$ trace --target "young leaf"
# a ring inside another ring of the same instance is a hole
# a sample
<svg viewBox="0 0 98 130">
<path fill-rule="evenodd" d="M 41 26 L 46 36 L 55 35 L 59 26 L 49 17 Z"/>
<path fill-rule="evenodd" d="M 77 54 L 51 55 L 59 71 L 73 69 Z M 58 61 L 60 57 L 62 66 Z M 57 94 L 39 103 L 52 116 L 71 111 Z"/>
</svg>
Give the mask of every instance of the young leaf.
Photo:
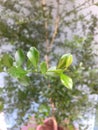
<svg viewBox="0 0 98 130">
<path fill-rule="evenodd" d="M 24 77 L 27 73 L 27 71 L 22 69 L 21 67 L 16 67 L 15 66 L 11 67 L 8 71 L 8 72 L 12 77 L 19 78 Z"/>
<path fill-rule="evenodd" d="M 17 52 L 16 50 L 15 57 L 16 65 L 19 66 L 21 66 L 23 63 L 25 59 L 25 56 L 22 50 L 20 48 Z"/>
<path fill-rule="evenodd" d="M 64 69 L 68 67 L 72 64 L 73 58 L 71 54 L 64 54 L 60 59 L 57 65 L 57 68 L 60 69 Z"/>
<path fill-rule="evenodd" d="M 72 64 L 73 58 L 71 54 L 70 54 L 67 59 L 66 64 L 66 68 L 70 66 Z"/>
<path fill-rule="evenodd" d="M 39 59 L 39 52 L 35 47 L 31 47 L 27 54 L 28 59 L 29 59 L 35 68 L 37 67 Z"/>
<path fill-rule="evenodd" d="M 42 62 L 40 65 L 40 69 L 43 75 L 44 74 L 47 72 L 47 66 L 46 62 Z"/>
<path fill-rule="evenodd" d="M 46 73 L 46 75 L 53 77 L 57 77 L 57 75 L 54 71 L 56 70 L 56 67 L 51 67 L 51 69 L 50 67 Z"/>
<path fill-rule="evenodd" d="M 60 76 L 61 81 L 63 85 L 69 89 L 72 89 L 73 83 L 71 78 L 66 75 L 62 73 Z"/>
<path fill-rule="evenodd" d="M 60 74 L 64 71 L 61 69 L 56 69 L 55 65 L 54 67 L 49 68 L 46 74 L 53 77 L 58 77 L 56 76 L 62 75 Z"/>
</svg>

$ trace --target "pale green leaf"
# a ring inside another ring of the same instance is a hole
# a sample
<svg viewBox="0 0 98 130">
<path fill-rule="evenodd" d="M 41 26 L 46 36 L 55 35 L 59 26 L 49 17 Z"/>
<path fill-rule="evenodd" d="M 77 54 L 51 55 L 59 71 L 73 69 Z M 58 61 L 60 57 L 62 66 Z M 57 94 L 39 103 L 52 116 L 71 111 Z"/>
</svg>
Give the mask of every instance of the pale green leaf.
<svg viewBox="0 0 98 130">
<path fill-rule="evenodd" d="M 64 69 L 68 67 L 72 64 L 73 58 L 71 54 L 64 54 L 60 59 L 57 65 L 57 68 L 60 69 Z"/>
<path fill-rule="evenodd" d="M 40 69 L 43 75 L 44 74 L 47 72 L 47 66 L 46 62 L 42 62 L 40 65 Z"/>
<path fill-rule="evenodd" d="M 27 56 L 35 68 L 37 67 L 39 60 L 39 52 L 35 47 L 31 47 L 27 54 Z"/>
<path fill-rule="evenodd" d="M 60 74 L 64 71 L 61 69 L 57 69 L 55 65 L 54 67 L 49 68 L 46 74 L 50 76 L 55 77 L 60 76 Z"/>
<path fill-rule="evenodd" d="M 21 66 L 23 63 L 25 59 L 25 56 L 22 50 L 20 49 L 16 51 L 15 56 L 16 65 L 19 66 Z"/>
<path fill-rule="evenodd" d="M 68 76 L 62 73 L 60 76 L 61 81 L 64 86 L 69 89 L 72 89 L 73 85 L 72 79 Z"/>
</svg>

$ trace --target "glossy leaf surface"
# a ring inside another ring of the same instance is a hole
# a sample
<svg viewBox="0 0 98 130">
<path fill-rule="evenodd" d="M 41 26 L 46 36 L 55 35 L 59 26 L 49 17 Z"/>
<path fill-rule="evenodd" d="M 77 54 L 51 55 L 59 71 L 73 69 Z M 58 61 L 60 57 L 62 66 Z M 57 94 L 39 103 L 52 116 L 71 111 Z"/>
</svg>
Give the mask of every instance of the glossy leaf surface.
<svg viewBox="0 0 98 130">
<path fill-rule="evenodd" d="M 27 73 L 28 72 L 24 70 L 20 67 L 16 67 L 14 66 L 12 67 L 11 67 L 8 71 L 11 76 L 18 78 L 24 77 Z"/>
<path fill-rule="evenodd" d="M 57 65 L 57 68 L 60 69 L 64 69 L 68 67 L 72 64 L 73 58 L 71 54 L 64 54 L 60 59 Z"/>
<path fill-rule="evenodd" d="M 61 81 L 64 86 L 69 89 L 72 89 L 73 84 L 72 79 L 68 76 L 62 73 L 60 76 Z"/>
<path fill-rule="evenodd" d="M 16 50 L 15 57 L 15 59 L 17 66 L 21 66 L 23 63 L 25 59 L 25 57 L 23 52 L 20 48 L 17 52 Z"/>
<path fill-rule="evenodd" d="M 47 70 L 47 66 L 46 62 L 42 62 L 40 65 L 40 69 L 43 75 L 44 74 L 45 74 Z"/>
<path fill-rule="evenodd" d="M 35 68 L 37 67 L 39 59 L 39 52 L 35 47 L 31 47 L 27 54 L 27 56 Z"/>
</svg>

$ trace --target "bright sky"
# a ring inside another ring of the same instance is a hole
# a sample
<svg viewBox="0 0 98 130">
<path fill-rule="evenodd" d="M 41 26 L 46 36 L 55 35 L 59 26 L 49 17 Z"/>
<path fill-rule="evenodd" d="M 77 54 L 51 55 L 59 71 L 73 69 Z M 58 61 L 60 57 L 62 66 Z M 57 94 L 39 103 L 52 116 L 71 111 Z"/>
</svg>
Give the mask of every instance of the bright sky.
<svg viewBox="0 0 98 130">
<path fill-rule="evenodd" d="M 7 130 L 5 121 L 4 117 L 4 113 L 2 112 L 0 112 L 0 130 Z M 3 77 L 5 74 L 4 73 L 0 73 L 0 87 L 3 87 L 4 85 L 4 81 Z"/>
<path fill-rule="evenodd" d="M 5 121 L 4 117 L 4 113 L 2 111 L 0 114 L 0 130 L 7 130 Z"/>
</svg>

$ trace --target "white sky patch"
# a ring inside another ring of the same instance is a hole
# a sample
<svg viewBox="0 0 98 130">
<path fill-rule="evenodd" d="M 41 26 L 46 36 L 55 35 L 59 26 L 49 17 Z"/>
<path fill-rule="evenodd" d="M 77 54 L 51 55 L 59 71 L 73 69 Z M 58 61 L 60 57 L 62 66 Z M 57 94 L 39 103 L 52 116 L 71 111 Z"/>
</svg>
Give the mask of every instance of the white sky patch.
<svg viewBox="0 0 98 130">
<path fill-rule="evenodd" d="M 0 130 L 7 130 L 7 126 L 5 120 L 4 113 L 2 112 L 0 112 Z M 4 85 L 4 77 L 6 74 L 2 72 L 1 74 L 0 72 L 0 87 L 2 88 Z"/>
<path fill-rule="evenodd" d="M 4 117 L 4 113 L 2 111 L 0 114 L 0 130 L 7 130 L 5 121 Z"/>
<path fill-rule="evenodd" d="M 6 76 L 6 73 L 2 72 L 1 74 L 0 72 L 0 86 L 1 88 L 4 87 L 4 76 Z"/>
</svg>

